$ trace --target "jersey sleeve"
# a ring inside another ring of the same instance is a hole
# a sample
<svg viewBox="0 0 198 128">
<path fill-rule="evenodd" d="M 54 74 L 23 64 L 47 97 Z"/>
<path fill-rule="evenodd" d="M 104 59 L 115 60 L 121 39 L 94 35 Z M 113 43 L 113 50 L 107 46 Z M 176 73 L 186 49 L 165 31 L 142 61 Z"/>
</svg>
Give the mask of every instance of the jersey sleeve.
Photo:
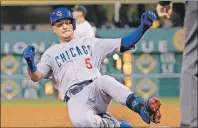
<svg viewBox="0 0 198 128">
<path fill-rule="evenodd" d="M 95 40 L 93 44 L 94 46 L 94 51 L 92 51 L 97 53 L 95 54 L 100 54 L 101 57 L 104 58 L 109 55 L 113 54 L 114 53 L 120 53 L 121 42 L 121 38 L 113 39 L 106 39 L 102 38 L 104 39 L 95 38 Z"/>
<path fill-rule="evenodd" d="M 52 74 L 52 68 L 49 54 L 47 52 L 43 52 L 45 53 L 41 56 L 41 58 L 38 63 L 37 65 L 37 69 L 42 73 L 43 77 L 43 78 L 48 79 Z"/>
</svg>

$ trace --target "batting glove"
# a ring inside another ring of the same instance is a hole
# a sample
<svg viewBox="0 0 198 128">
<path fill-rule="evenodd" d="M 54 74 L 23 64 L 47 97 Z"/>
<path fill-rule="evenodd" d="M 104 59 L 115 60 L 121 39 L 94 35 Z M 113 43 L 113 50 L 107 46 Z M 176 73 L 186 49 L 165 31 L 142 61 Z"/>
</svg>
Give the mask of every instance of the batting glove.
<svg viewBox="0 0 198 128">
<path fill-rule="evenodd" d="M 23 52 L 23 56 L 26 61 L 28 65 L 28 71 L 33 72 L 35 72 L 37 69 L 37 67 L 35 63 L 34 62 L 35 51 L 35 47 L 33 46 L 29 46 L 25 48 Z"/>
<path fill-rule="evenodd" d="M 147 11 L 143 13 L 141 17 L 141 26 L 142 26 L 144 30 L 146 30 L 150 27 L 152 26 L 154 20 L 156 20 L 156 14 L 151 11 Z"/>
</svg>

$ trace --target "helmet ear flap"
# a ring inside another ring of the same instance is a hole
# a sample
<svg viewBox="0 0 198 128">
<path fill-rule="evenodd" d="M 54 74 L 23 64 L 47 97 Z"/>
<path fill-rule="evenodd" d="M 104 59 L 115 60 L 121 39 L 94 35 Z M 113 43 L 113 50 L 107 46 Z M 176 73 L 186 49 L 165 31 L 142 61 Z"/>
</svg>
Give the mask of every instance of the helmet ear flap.
<svg viewBox="0 0 198 128">
<path fill-rule="evenodd" d="M 73 27 L 74 31 L 76 28 L 76 20 L 74 18 L 72 22 Z"/>
</svg>

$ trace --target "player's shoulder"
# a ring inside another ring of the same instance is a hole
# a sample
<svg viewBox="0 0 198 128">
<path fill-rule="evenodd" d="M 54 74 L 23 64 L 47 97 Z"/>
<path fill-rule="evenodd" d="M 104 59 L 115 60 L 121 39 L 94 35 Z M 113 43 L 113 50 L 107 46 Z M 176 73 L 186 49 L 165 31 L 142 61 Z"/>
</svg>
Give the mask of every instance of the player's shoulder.
<svg viewBox="0 0 198 128">
<path fill-rule="evenodd" d="M 44 53 L 46 54 L 50 54 L 54 52 L 54 50 L 55 50 L 60 47 L 59 45 L 61 44 L 54 44 L 52 45 L 46 49 Z"/>
<path fill-rule="evenodd" d="M 80 39 L 83 45 L 84 44 L 93 44 L 95 42 L 96 38 L 94 37 L 84 37 L 80 38 Z"/>
</svg>

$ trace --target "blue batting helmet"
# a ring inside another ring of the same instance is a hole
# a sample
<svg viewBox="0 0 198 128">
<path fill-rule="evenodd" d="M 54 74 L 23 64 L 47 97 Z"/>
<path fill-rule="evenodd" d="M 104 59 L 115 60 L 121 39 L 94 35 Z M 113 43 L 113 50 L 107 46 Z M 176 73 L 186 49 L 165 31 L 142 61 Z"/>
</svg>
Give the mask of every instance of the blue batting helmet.
<svg viewBox="0 0 198 128">
<path fill-rule="evenodd" d="M 53 26 L 53 23 L 59 20 L 64 19 L 71 19 L 72 21 L 72 23 L 75 31 L 76 27 L 76 23 L 75 19 L 74 19 L 72 14 L 70 10 L 68 8 L 58 7 L 60 8 L 55 8 L 57 9 L 53 10 L 50 17 L 50 21 Z"/>
</svg>

